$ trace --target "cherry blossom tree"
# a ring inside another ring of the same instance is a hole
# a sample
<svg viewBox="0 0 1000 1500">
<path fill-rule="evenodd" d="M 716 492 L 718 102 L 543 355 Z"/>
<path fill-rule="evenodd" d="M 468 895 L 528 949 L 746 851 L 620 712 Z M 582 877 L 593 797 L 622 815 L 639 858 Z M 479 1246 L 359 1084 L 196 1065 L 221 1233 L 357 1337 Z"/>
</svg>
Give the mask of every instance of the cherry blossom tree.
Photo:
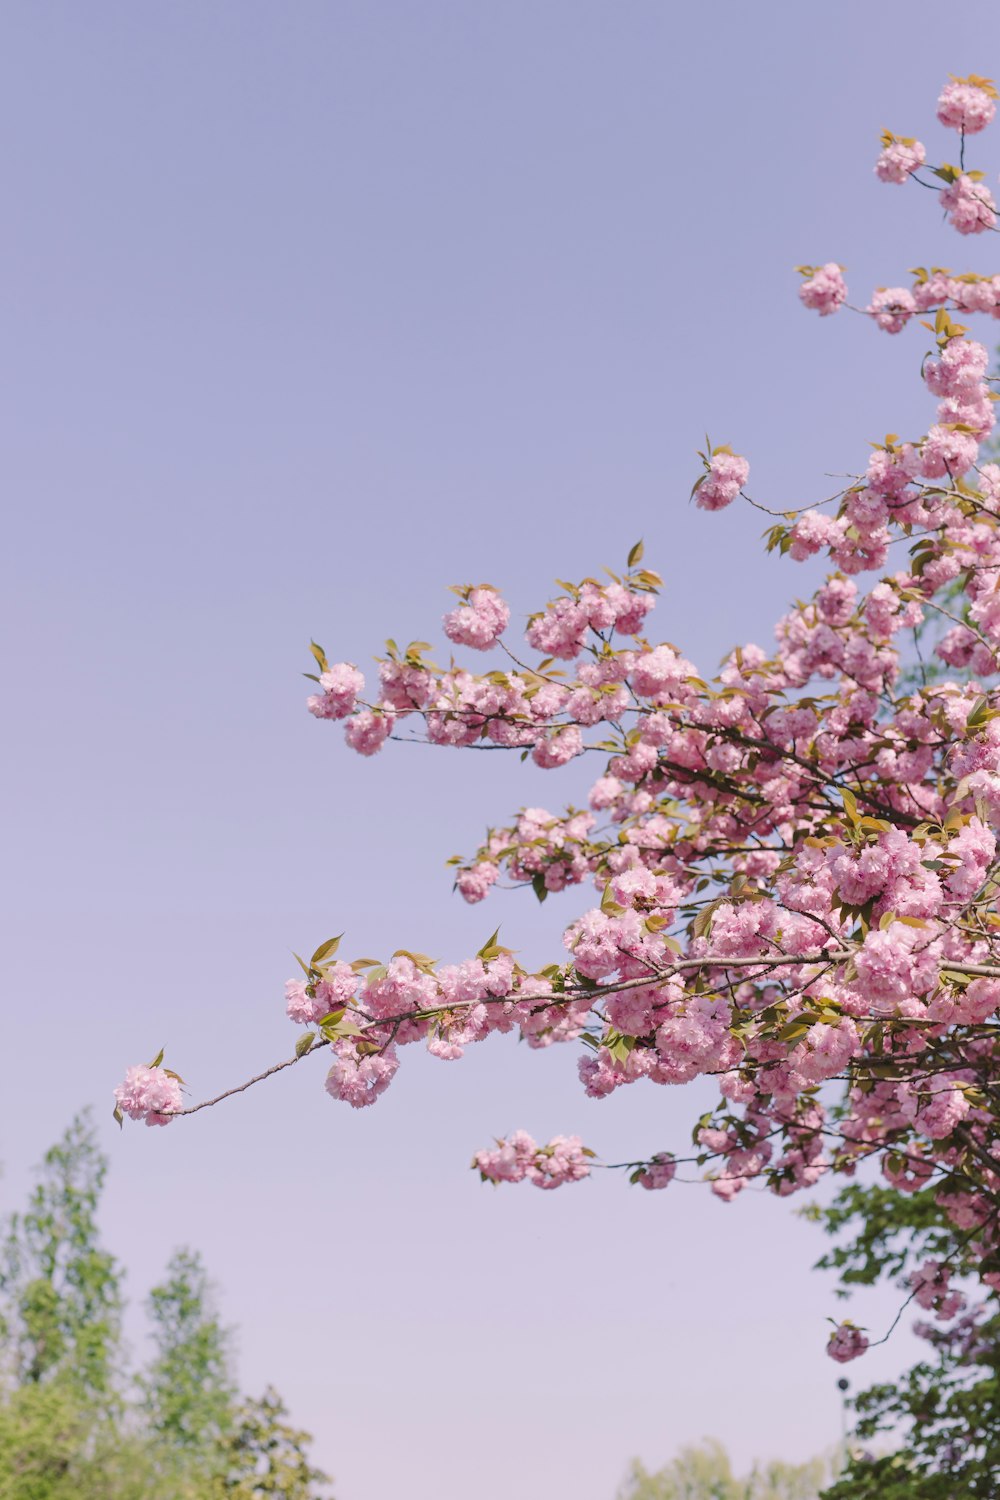
<svg viewBox="0 0 1000 1500">
<path fill-rule="evenodd" d="M 562 932 L 562 951 L 532 972 L 493 936 L 476 954 L 449 965 L 401 949 L 379 961 L 341 954 L 339 938 L 321 942 L 286 987 L 286 1015 L 300 1030 L 294 1056 L 213 1100 L 186 1104 L 180 1078 L 156 1062 L 128 1070 L 115 1110 L 160 1126 L 218 1102 L 325 1047 L 330 1098 L 358 1109 L 376 1103 L 415 1044 L 448 1061 L 495 1033 L 519 1035 L 531 1048 L 576 1045 L 582 1089 L 595 1099 L 632 1084 L 676 1086 L 707 1075 L 718 1082 L 718 1105 L 695 1126 L 693 1150 L 653 1140 L 621 1167 L 644 1190 L 666 1190 L 677 1174 L 702 1175 L 725 1203 L 754 1181 L 783 1197 L 870 1163 L 899 1200 L 919 1194 L 941 1219 L 934 1257 L 900 1269 L 911 1297 L 942 1326 L 971 1316 L 969 1297 L 992 1302 L 1000 1285 L 1000 1039 L 1000 873 L 996 831 L 1000 821 L 1000 465 L 988 460 L 994 414 L 988 351 L 964 319 L 1000 315 L 1000 276 L 917 267 L 905 285 L 877 288 L 863 307 L 850 303 L 841 266 L 799 266 L 801 302 L 824 317 L 848 309 L 879 330 L 914 340 L 914 363 L 935 406 L 924 434 L 885 437 L 836 494 L 798 512 L 772 511 L 765 545 L 797 562 L 823 553 L 830 570 L 820 588 L 777 620 L 775 649 L 739 645 L 709 681 L 677 646 L 649 633 L 660 580 L 635 544 L 620 572 L 567 583 L 527 620 L 526 647 L 512 641 L 510 608 L 492 584 L 459 587 L 442 631 L 462 659 L 436 663 L 427 642 L 387 643 L 372 691 L 354 663 L 331 662 L 317 645 L 309 710 L 319 722 L 343 722 L 347 746 L 366 757 L 417 739 L 451 749 L 491 746 L 553 771 L 587 755 L 596 772 L 586 809 L 523 808 L 454 867 L 455 887 L 468 903 L 482 902 L 497 882 L 531 887 L 539 901 L 580 883 L 596 888 L 596 904 Z M 936 105 L 942 143 L 959 161 L 932 166 L 921 141 L 885 132 L 875 171 L 887 185 L 932 191 L 960 235 L 997 232 L 996 204 L 966 149 L 994 118 L 997 94 L 990 80 L 975 76 L 947 82 Z M 521 1129 L 478 1151 L 473 1164 L 484 1179 L 553 1188 L 589 1177 L 602 1162 L 572 1133 L 540 1144 Z M 691 496 L 707 512 L 740 502 L 769 509 L 749 488 L 749 462 L 725 445 L 706 448 Z M 829 1336 L 833 1359 L 851 1361 L 868 1348 L 870 1334 L 845 1320 Z M 929 623 L 937 625 L 933 663 L 922 655 Z"/>
</svg>

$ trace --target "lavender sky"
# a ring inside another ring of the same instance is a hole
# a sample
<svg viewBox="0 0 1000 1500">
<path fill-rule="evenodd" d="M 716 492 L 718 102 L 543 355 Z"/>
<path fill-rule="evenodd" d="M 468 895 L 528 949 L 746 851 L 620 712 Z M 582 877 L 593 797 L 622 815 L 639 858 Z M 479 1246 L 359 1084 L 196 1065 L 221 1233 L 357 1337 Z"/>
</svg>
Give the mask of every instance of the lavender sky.
<svg viewBox="0 0 1000 1500">
<path fill-rule="evenodd" d="M 521 803 L 556 807 L 583 794 L 584 773 L 524 771 L 515 760 L 399 746 L 366 763 L 303 711 L 309 637 L 362 666 L 386 637 L 437 639 L 448 583 L 490 580 L 522 615 L 548 598 L 549 581 L 618 566 L 639 535 L 667 584 L 652 624 L 708 672 L 732 643 L 759 639 L 811 575 L 761 555 L 759 513 L 702 514 L 687 503 L 705 431 L 751 457 L 753 492 L 779 507 L 823 498 L 886 431 L 921 432 L 931 410 L 918 378 L 922 334 L 889 339 L 856 317 L 817 321 L 797 304 L 795 262 L 839 259 L 858 301 L 920 262 L 991 271 L 988 249 L 946 233 L 931 195 L 877 184 L 871 170 L 883 124 L 940 148 L 932 105 L 948 72 L 997 72 L 997 7 L 968 0 L 951 49 L 936 4 L 763 5 L 594 0 L 221 0 L 157 4 L 9 0 L 0 19 L 3 240 L 6 702 L 0 1119 L 3 1207 L 19 1204 L 33 1164 L 79 1104 L 93 1102 L 113 1165 L 104 1222 L 139 1300 L 176 1244 L 198 1246 L 221 1284 L 223 1316 L 240 1326 L 241 1375 L 250 1389 L 276 1382 L 337 1478 L 338 1500 L 608 1500 L 633 1453 L 654 1464 L 705 1432 L 721 1437 L 737 1456 L 808 1457 L 838 1437 L 837 1368 L 822 1354 L 833 1288 L 809 1268 L 824 1246 L 791 1203 L 752 1193 L 725 1207 L 696 1185 L 645 1195 L 608 1176 L 553 1194 L 485 1189 L 467 1169 L 471 1152 L 508 1128 L 577 1131 L 609 1160 L 684 1145 L 706 1093 L 639 1086 L 595 1104 L 579 1092 L 572 1048 L 536 1054 L 497 1038 L 455 1065 L 413 1054 L 376 1108 L 355 1113 L 325 1097 L 321 1056 L 225 1106 L 160 1131 L 112 1126 L 110 1091 L 126 1067 L 161 1047 L 200 1098 L 291 1052 L 282 1002 L 291 954 L 344 929 L 346 956 L 412 946 L 450 960 L 476 950 L 496 924 L 531 965 L 559 955 L 559 932 L 584 897 L 538 906 L 522 891 L 471 909 L 452 896 L 444 861 Z M 906 1329 L 849 1375 L 891 1376 L 915 1347 Z M 880 1334 L 897 1304 L 880 1292 L 850 1310 Z M 996 128 L 975 152 L 993 180 L 1000 157 Z"/>
</svg>

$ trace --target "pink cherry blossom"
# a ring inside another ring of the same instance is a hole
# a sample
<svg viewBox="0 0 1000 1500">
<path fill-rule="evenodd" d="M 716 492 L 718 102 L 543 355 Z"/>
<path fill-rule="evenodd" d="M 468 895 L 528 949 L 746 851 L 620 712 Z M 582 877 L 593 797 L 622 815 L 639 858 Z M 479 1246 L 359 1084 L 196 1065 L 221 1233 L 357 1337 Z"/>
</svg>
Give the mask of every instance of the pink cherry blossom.
<svg viewBox="0 0 1000 1500">
<path fill-rule="evenodd" d="M 378 752 L 393 729 L 394 715 L 388 710 L 377 711 L 365 709 L 355 714 L 346 725 L 345 736 L 348 744 L 361 755 L 370 756 Z"/>
<path fill-rule="evenodd" d="M 334 1046 L 334 1061 L 326 1077 L 325 1088 L 332 1098 L 346 1102 L 354 1108 L 362 1108 L 373 1104 L 389 1085 L 398 1068 L 398 1058 L 394 1048 L 390 1047 L 374 1055 L 359 1055 L 353 1040 L 343 1040 Z"/>
<path fill-rule="evenodd" d="M 952 425 L 935 424 L 930 427 L 921 447 L 921 466 L 923 474 L 929 478 L 940 478 L 946 475 L 961 476 L 975 464 L 979 450 L 979 445 L 974 435 L 961 431 Z"/>
<path fill-rule="evenodd" d="M 118 1108 L 132 1119 L 145 1119 L 147 1126 L 169 1124 L 172 1115 L 183 1108 L 180 1079 L 159 1066 L 140 1066 L 128 1067 L 123 1083 L 116 1088 L 114 1093 Z"/>
<path fill-rule="evenodd" d="M 466 901 L 473 904 L 483 900 L 499 875 L 499 867 L 489 860 L 479 862 L 470 868 L 459 871 L 456 880 L 457 888 Z"/>
<path fill-rule="evenodd" d="M 670 1153 L 659 1153 L 651 1158 L 645 1169 L 636 1175 L 634 1180 L 646 1190 L 656 1190 L 666 1188 L 676 1175 L 676 1161 Z"/>
<path fill-rule="evenodd" d="M 949 1291 L 950 1272 L 948 1266 L 937 1260 L 928 1260 L 911 1272 L 908 1279 L 918 1306 L 928 1310 L 934 1310 L 938 1321 L 946 1321 L 956 1316 L 966 1305 L 966 1297 L 959 1291 Z"/>
<path fill-rule="evenodd" d="M 990 191 L 980 182 L 966 174 L 962 174 L 941 193 L 941 202 L 947 211 L 950 223 L 962 234 L 979 233 L 996 228 L 996 204 Z"/>
<path fill-rule="evenodd" d="M 749 463 L 745 458 L 729 451 L 716 450 L 706 462 L 707 472 L 697 484 L 695 495 L 698 505 L 707 510 L 718 510 L 730 504 L 740 492 L 749 475 Z"/>
<path fill-rule="evenodd" d="M 926 159 L 926 150 L 922 143 L 916 140 L 904 140 L 891 137 L 885 145 L 873 170 L 882 182 L 898 184 L 904 183 L 913 172 L 923 165 Z"/>
<path fill-rule="evenodd" d="M 993 121 L 996 109 L 995 95 L 971 79 L 953 78 L 943 89 L 937 104 L 937 118 L 943 125 L 968 134 L 978 133 Z"/>
<path fill-rule="evenodd" d="M 868 310 L 882 330 L 891 333 L 900 333 L 916 311 L 916 303 L 912 293 L 906 287 L 880 288 L 874 294 Z"/>
<path fill-rule="evenodd" d="M 864 1354 L 868 1348 L 869 1342 L 867 1335 L 860 1329 L 845 1321 L 839 1325 L 831 1335 L 827 1345 L 827 1354 L 837 1362 L 846 1363 Z"/>
<path fill-rule="evenodd" d="M 914 1253 L 899 1271 L 918 1304 L 969 1339 L 979 1316 L 953 1282 L 1000 1291 L 995 1203 L 1000 1186 L 1000 934 L 996 913 L 1000 857 L 1000 466 L 987 460 L 994 418 L 991 336 L 973 337 L 969 321 L 1000 316 L 1000 275 L 923 266 L 875 294 L 866 314 L 911 347 L 915 402 L 907 434 L 860 441 L 816 486 L 759 496 L 771 559 L 818 560 L 769 634 L 730 648 L 715 674 L 703 676 L 683 651 L 684 613 L 669 592 L 666 627 L 651 612 L 663 580 L 644 560 L 644 544 L 594 558 L 592 574 L 557 581 L 552 599 L 523 599 L 527 646 L 506 645 L 486 670 L 475 658 L 509 627 L 510 606 L 487 584 L 463 588 L 444 625 L 456 655 L 438 667 L 419 640 L 378 660 L 379 700 L 366 704 L 362 675 L 350 662 L 325 665 L 307 708 L 317 720 L 343 720 L 347 745 L 367 758 L 387 745 L 400 768 L 414 743 L 473 751 L 460 764 L 546 770 L 566 796 L 485 818 L 471 848 L 447 862 L 457 891 L 472 906 L 510 891 L 549 914 L 570 890 L 550 948 L 535 955 L 512 914 L 488 922 L 469 948 L 434 960 L 386 930 L 383 958 L 343 958 L 326 942 L 285 988 L 285 1011 L 295 1025 L 317 1027 L 279 1067 L 329 1047 L 328 1093 L 356 1109 L 375 1103 L 413 1045 L 451 1063 L 490 1037 L 507 1058 L 570 1045 L 583 1095 L 598 1102 L 621 1090 L 698 1087 L 693 1144 L 615 1164 L 646 1190 L 666 1187 L 680 1168 L 728 1205 L 754 1184 L 781 1198 L 863 1170 L 935 1207 L 935 1260 Z M 556 1135 L 543 1146 L 517 1129 L 474 1158 L 483 1179 L 553 1188 L 588 1177 L 593 1157 L 576 1134 Z M 371 804 L 384 846 L 419 786 L 340 758 L 330 776 Z M 158 1065 L 131 1069 L 116 1095 L 120 1114 L 164 1124 L 180 1109 L 180 1081 Z M 978 169 L 941 166 L 942 205 L 961 234 L 995 228 L 995 207 Z M 970 136 L 994 115 L 992 85 L 973 77 L 948 84 L 939 105 L 943 122 Z M 694 493 L 702 509 L 723 509 L 748 483 L 748 461 L 726 448 L 712 449 Z M 825 315 L 846 304 L 842 272 L 833 261 L 802 269 L 801 302 Z M 888 137 L 876 173 L 898 184 L 924 163 L 920 142 Z M 844 1362 L 864 1352 L 868 1335 L 844 1321 L 830 1338 L 831 1357 Z M 313 859 L 320 873 L 332 833 L 320 798 Z M 706 591 L 703 607 L 725 616 L 731 602 Z M 389 886 L 366 893 L 377 923 Z M 627 511 L 617 499 L 604 541 Z M 405 875 L 386 857 L 388 885 Z"/>
<path fill-rule="evenodd" d="M 340 719 L 352 714 L 358 697 L 364 690 L 364 677 L 353 664 L 344 662 L 336 664 L 321 673 L 319 681 L 324 693 L 308 698 L 308 708 L 317 718 Z"/>
<path fill-rule="evenodd" d="M 452 642 L 479 650 L 486 650 L 494 644 L 509 623 L 510 614 L 509 607 L 495 590 L 488 586 L 480 586 L 468 590 L 466 602 L 444 616 L 444 632 Z"/>
<path fill-rule="evenodd" d="M 831 262 L 814 269 L 799 286 L 799 297 L 806 307 L 816 311 L 822 316 L 828 316 L 836 312 L 846 299 L 847 291 L 841 266 Z"/>
<path fill-rule="evenodd" d="M 532 758 L 536 765 L 548 769 L 559 767 L 583 752 L 583 742 L 580 729 L 575 725 L 567 725 L 546 738 L 539 740 L 532 752 Z"/>
<path fill-rule="evenodd" d="M 472 1164 L 484 1180 L 496 1182 L 528 1180 L 541 1189 L 551 1189 L 569 1182 L 580 1181 L 590 1173 L 586 1150 L 578 1136 L 556 1136 L 547 1145 L 539 1147 L 524 1131 L 516 1131 L 507 1139 L 498 1140 L 495 1149 L 477 1152 Z"/>
</svg>

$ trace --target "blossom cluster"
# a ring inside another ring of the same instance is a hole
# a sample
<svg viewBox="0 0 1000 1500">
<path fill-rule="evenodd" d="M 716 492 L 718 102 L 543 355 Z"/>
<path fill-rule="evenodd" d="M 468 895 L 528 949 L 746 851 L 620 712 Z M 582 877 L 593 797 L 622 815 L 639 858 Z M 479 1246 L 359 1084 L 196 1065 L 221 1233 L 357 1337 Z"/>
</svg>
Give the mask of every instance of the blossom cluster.
<svg viewBox="0 0 1000 1500">
<path fill-rule="evenodd" d="M 962 138 L 961 165 L 946 163 L 932 167 L 927 164 L 927 147 L 918 139 L 882 131 L 881 148 L 874 171 L 881 182 L 900 185 L 912 179 L 937 192 L 950 224 L 963 236 L 997 231 L 997 204 L 980 171 L 964 168 L 964 137 L 979 133 L 994 119 L 998 94 L 991 80 L 975 75 L 965 78 L 951 78 L 938 99 L 937 119 L 943 126 L 958 131 Z M 985 312 L 1000 318 L 1000 277 L 966 273 L 955 276 L 945 267 L 917 268 L 910 273 L 914 278 L 910 286 L 879 287 L 873 294 L 865 311 L 884 332 L 897 334 L 922 313 L 940 307 Z M 797 268 L 804 279 L 798 291 L 805 306 L 827 317 L 846 303 L 847 289 L 841 265 L 830 262 L 817 266 L 804 265 Z"/>
<path fill-rule="evenodd" d="M 584 1147 L 579 1137 L 556 1136 L 547 1145 L 539 1147 L 527 1132 L 518 1129 L 505 1139 L 498 1139 L 494 1148 L 478 1152 L 471 1163 L 484 1180 L 496 1183 L 526 1180 L 543 1189 L 551 1189 L 566 1183 L 578 1181 L 589 1175 L 590 1167 L 587 1158 L 593 1154 Z"/>
<path fill-rule="evenodd" d="M 869 1347 L 869 1340 L 865 1332 L 846 1320 L 835 1328 L 828 1342 L 827 1351 L 831 1358 L 841 1363 L 846 1363 L 862 1355 Z"/>
<path fill-rule="evenodd" d="M 512 608 L 492 584 L 462 585 L 442 627 L 448 645 L 491 654 L 475 663 L 433 660 L 429 642 L 387 643 L 370 692 L 353 662 L 329 662 L 318 645 L 310 713 L 343 724 L 348 747 L 370 757 L 392 740 L 503 748 L 547 771 L 589 765 L 585 807 L 523 807 L 452 865 L 457 892 L 478 904 L 503 885 L 530 889 L 540 902 L 571 886 L 592 889 L 592 906 L 564 926 L 561 954 L 532 971 L 492 936 L 474 956 L 445 965 L 403 948 L 382 961 L 338 957 L 339 939 L 323 942 L 286 987 L 286 1014 L 301 1031 L 301 1055 L 328 1048 L 327 1092 L 355 1108 L 371 1106 L 391 1084 L 406 1046 L 420 1045 L 445 1062 L 494 1036 L 515 1035 L 534 1049 L 574 1042 L 582 1090 L 596 1100 L 632 1085 L 671 1087 L 708 1077 L 719 1091 L 686 1156 L 663 1151 L 628 1165 L 633 1183 L 663 1190 L 687 1169 L 727 1203 L 754 1182 L 783 1197 L 871 1161 L 900 1192 L 929 1192 L 957 1234 L 972 1235 L 982 1285 L 995 1294 L 1000 1239 L 993 1203 L 1000 1188 L 1000 1130 L 995 1089 L 1000 1063 L 1000 688 L 1000 468 L 983 449 L 995 426 L 988 349 L 949 313 L 1000 314 L 1000 277 L 956 277 L 932 267 L 911 284 L 877 291 L 867 312 L 885 331 L 900 332 L 933 310 L 920 378 L 936 406 L 925 432 L 876 444 L 833 500 L 779 516 L 766 545 L 799 561 L 825 553 L 832 567 L 818 588 L 779 618 L 770 650 L 752 641 L 733 649 L 710 681 L 675 643 L 651 635 L 660 580 L 635 544 L 622 571 L 566 583 L 524 622 L 525 646 L 510 645 Z M 483 1179 L 551 1188 L 589 1176 L 592 1156 L 577 1136 L 557 1136 L 543 1146 L 517 1130 L 473 1159 Z M 692 494 L 699 508 L 714 512 L 748 495 L 749 462 L 726 444 L 706 451 Z M 180 1108 L 178 1082 L 158 1066 L 132 1069 L 117 1094 L 120 1111 L 161 1124 Z M 973 171 L 935 168 L 945 209 L 960 233 L 992 226 L 992 200 Z M 952 79 L 938 101 L 939 122 L 965 136 L 981 132 L 996 111 L 988 79 Z M 947 1322 L 965 1308 L 943 1259 L 915 1268 L 910 1286 L 917 1304 Z M 847 304 L 841 266 L 802 266 L 801 301 L 825 317 Z M 921 142 L 887 135 L 876 172 L 898 184 L 927 168 Z M 853 1360 L 869 1346 L 865 1332 L 843 1322 L 828 1344 L 834 1360 Z"/>
<path fill-rule="evenodd" d="M 126 1114 L 133 1119 L 144 1119 L 147 1125 L 167 1125 L 176 1113 L 184 1107 L 180 1077 L 156 1063 L 148 1066 L 138 1065 L 129 1068 L 122 1084 L 115 1089 L 116 1119 Z"/>
</svg>

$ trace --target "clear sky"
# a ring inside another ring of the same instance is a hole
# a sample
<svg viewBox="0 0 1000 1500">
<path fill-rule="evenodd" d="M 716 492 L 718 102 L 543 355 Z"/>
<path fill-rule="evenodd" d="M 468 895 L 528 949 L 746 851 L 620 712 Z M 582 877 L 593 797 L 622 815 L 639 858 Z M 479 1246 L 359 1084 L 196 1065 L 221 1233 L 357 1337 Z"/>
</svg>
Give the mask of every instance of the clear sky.
<svg viewBox="0 0 1000 1500">
<path fill-rule="evenodd" d="M 347 955 L 416 947 L 450 960 L 476 950 L 494 926 L 534 964 L 558 955 L 558 935 L 580 894 L 539 910 L 526 892 L 472 910 L 452 896 L 444 861 L 521 803 L 556 807 L 582 793 L 583 773 L 525 771 L 507 758 L 400 747 L 364 763 L 303 711 L 308 638 L 362 664 L 386 637 L 437 639 L 447 583 L 491 580 L 522 615 L 546 599 L 550 581 L 618 565 L 639 535 L 668 582 L 654 624 L 707 671 L 734 642 L 759 639 L 809 576 L 760 555 L 758 514 L 703 515 L 687 504 L 705 431 L 751 457 L 754 492 L 782 506 L 824 497 L 831 474 L 863 466 L 868 440 L 925 426 L 920 335 L 892 340 L 850 317 L 820 322 L 797 305 L 795 263 L 845 262 L 857 301 L 919 262 L 989 271 L 988 247 L 947 236 L 927 195 L 877 184 L 871 170 L 882 125 L 939 144 L 932 106 L 947 72 L 998 71 L 996 4 L 966 2 L 954 48 L 937 4 L 748 5 L 603 0 L 213 0 L 151 4 L 9 0 L 0 19 L 2 167 L 5 760 L 0 1126 L 4 1205 L 19 1203 L 32 1165 L 78 1105 L 94 1102 L 113 1165 L 104 1224 L 139 1299 L 177 1243 L 197 1245 L 221 1283 L 248 1387 L 276 1382 L 337 1478 L 338 1500 L 608 1500 L 633 1453 L 654 1464 L 703 1432 L 725 1439 L 736 1456 L 806 1457 L 837 1439 L 836 1369 L 823 1354 L 832 1287 L 809 1269 L 823 1243 L 789 1203 L 750 1193 L 724 1207 L 696 1185 L 645 1195 L 610 1177 L 551 1194 L 485 1189 L 467 1169 L 472 1151 L 508 1128 L 577 1131 L 609 1158 L 683 1145 L 705 1095 L 640 1086 L 594 1104 L 579 1093 L 572 1048 L 537 1055 L 498 1038 L 454 1065 L 410 1054 L 385 1099 L 357 1114 L 325 1097 L 321 1056 L 224 1107 L 158 1131 L 113 1128 L 109 1093 L 126 1066 L 161 1047 L 201 1098 L 290 1052 L 294 1034 L 282 1011 L 290 954 L 345 928 Z M 891 1376 L 914 1349 L 906 1330 L 849 1375 Z M 880 1333 L 897 1304 L 880 1294 L 854 1311 Z"/>
</svg>

